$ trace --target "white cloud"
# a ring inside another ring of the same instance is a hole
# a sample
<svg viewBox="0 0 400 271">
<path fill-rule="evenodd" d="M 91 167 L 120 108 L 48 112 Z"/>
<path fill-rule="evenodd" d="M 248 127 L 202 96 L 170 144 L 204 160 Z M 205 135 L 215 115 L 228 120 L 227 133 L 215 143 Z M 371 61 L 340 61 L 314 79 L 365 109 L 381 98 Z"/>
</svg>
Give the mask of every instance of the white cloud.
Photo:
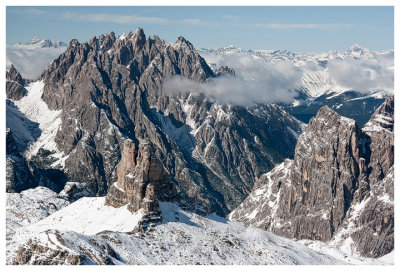
<svg viewBox="0 0 400 271">
<path fill-rule="evenodd" d="M 231 15 L 224 15 L 220 17 L 231 22 L 238 23 L 239 21 L 239 17 Z"/>
<path fill-rule="evenodd" d="M 183 22 L 189 24 L 200 24 L 203 22 L 199 19 L 197 18 L 194 18 L 190 19 L 184 19 Z"/>
<path fill-rule="evenodd" d="M 15 9 L 11 10 L 12 13 L 16 13 L 30 15 L 41 15 L 47 13 L 47 11 L 37 8 L 31 7 L 29 8 L 19 9 Z"/>
<path fill-rule="evenodd" d="M 262 61 L 258 61 L 248 56 L 239 56 L 223 56 L 218 63 L 221 65 L 226 65 L 235 69 L 236 73 L 236 77 L 225 77 L 213 78 L 202 84 L 197 83 L 180 76 L 166 80 L 163 85 L 163 90 L 169 93 L 196 92 L 200 92 L 213 97 L 223 102 L 240 105 L 246 105 L 254 103 L 271 102 L 282 102 L 287 103 L 292 102 L 297 95 L 293 90 L 297 85 L 302 75 L 302 71 L 299 68 L 288 62 L 280 62 L 273 64 L 266 63 Z"/>
<path fill-rule="evenodd" d="M 394 89 L 394 68 L 393 57 L 385 55 L 379 55 L 368 59 L 356 59 L 352 57 L 347 57 L 342 60 L 338 59 L 332 60 L 328 62 L 327 67 L 330 75 L 335 81 L 344 86 L 362 93 L 368 93 L 374 90 L 385 90 L 390 91 Z"/>
<path fill-rule="evenodd" d="M 47 67 L 52 60 L 56 58 L 62 53 L 66 50 L 66 47 L 52 48 L 42 48 L 30 49 L 20 48 L 12 46 L 6 46 L 6 68 L 8 69 L 12 63 L 20 73 L 23 78 L 28 79 L 36 79 Z"/>
<path fill-rule="evenodd" d="M 173 20 L 165 18 L 159 17 L 152 17 L 132 15 L 118 15 L 106 13 L 93 13 L 81 14 L 74 12 L 65 12 L 62 16 L 63 19 L 69 20 L 73 20 L 95 22 L 107 22 L 123 24 L 147 23 L 158 24 L 186 24 L 197 25 L 212 26 L 216 26 L 217 24 L 209 22 L 204 21 L 198 18 L 188 18 L 181 20 Z"/>
<path fill-rule="evenodd" d="M 350 24 L 290 24 L 274 23 L 271 23 L 267 24 L 254 24 L 254 26 L 259 27 L 273 29 L 322 29 L 329 30 L 327 29 L 347 28 L 352 27 L 352 25 Z"/>
<path fill-rule="evenodd" d="M 165 23 L 169 21 L 168 19 L 157 17 L 150 17 L 131 15 L 119 15 L 103 13 L 94 13 L 80 14 L 72 12 L 65 12 L 62 17 L 63 19 L 67 19 L 83 21 L 98 22 L 109 22 L 125 24 L 136 23 Z"/>
</svg>

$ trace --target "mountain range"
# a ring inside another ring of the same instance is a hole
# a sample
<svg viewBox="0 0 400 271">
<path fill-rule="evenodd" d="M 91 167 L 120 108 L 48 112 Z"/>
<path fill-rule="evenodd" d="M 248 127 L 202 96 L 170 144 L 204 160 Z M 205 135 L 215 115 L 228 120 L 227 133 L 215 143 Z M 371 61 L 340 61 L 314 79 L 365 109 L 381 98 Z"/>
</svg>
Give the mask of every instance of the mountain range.
<svg viewBox="0 0 400 271">
<path fill-rule="evenodd" d="M 172 43 L 161 40 L 158 36 L 146 37 L 143 28 L 117 37 L 113 32 L 95 37 L 84 43 L 72 40 L 34 82 L 26 82 L 13 64 L 6 75 L 7 145 L 6 161 L 7 219 L 7 264 L 16 264 L 300 264 L 387 263 L 387 258 L 375 259 L 391 253 L 393 249 L 394 216 L 393 195 L 393 96 L 389 96 L 362 128 L 353 120 L 341 116 L 328 107 L 322 107 L 307 125 L 290 114 L 279 103 L 267 102 L 233 104 L 199 91 L 179 91 L 180 85 L 170 85 L 171 90 L 166 89 L 164 83 L 177 78 L 189 86 L 210 87 L 212 82 L 225 82 L 241 76 L 241 71 L 227 66 L 213 66 L 182 36 Z M 284 238 L 309 239 L 296 242 Z"/>
<path fill-rule="evenodd" d="M 380 51 L 371 51 L 356 44 L 344 51 L 333 50 L 321 53 L 296 53 L 285 50 L 245 50 L 232 46 L 214 49 L 200 49 L 199 52 L 214 69 L 221 65 L 230 65 L 238 73 L 245 73 L 247 69 L 254 69 L 261 64 L 250 64 L 247 62 L 256 63 L 263 62 L 270 64 L 288 63 L 292 65 L 291 70 L 300 70 L 301 77 L 297 82 L 292 88 L 296 94 L 291 102 L 277 103 L 293 116 L 306 123 L 314 116 L 322 106 L 326 105 L 335 110 L 342 115 L 355 119 L 360 126 L 364 125 L 378 107 L 393 91 L 393 84 L 387 82 L 393 82 L 393 64 L 394 50 Z M 265 67 L 263 72 L 267 75 L 271 65 Z M 283 71 L 281 77 L 287 76 Z M 267 82 L 267 84 L 274 84 L 274 82 Z"/>
</svg>

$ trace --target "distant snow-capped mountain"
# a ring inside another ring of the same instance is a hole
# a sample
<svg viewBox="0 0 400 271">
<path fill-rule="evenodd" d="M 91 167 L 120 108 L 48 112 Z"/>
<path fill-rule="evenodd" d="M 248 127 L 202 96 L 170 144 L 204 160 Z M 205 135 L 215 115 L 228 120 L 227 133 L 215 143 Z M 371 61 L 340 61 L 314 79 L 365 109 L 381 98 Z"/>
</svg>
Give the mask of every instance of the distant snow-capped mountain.
<svg viewBox="0 0 400 271">
<path fill-rule="evenodd" d="M 53 41 L 49 39 L 39 39 L 39 38 L 35 36 L 29 42 L 25 43 L 18 43 L 14 45 L 15 47 L 27 49 L 46 48 L 54 48 L 65 47 L 68 45 L 67 44 L 61 41 Z"/>
<path fill-rule="evenodd" d="M 343 51 L 332 50 L 321 53 L 297 53 L 286 50 L 245 50 L 231 46 L 214 49 L 200 49 L 199 52 L 213 69 L 223 65 L 233 68 L 239 76 L 248 76 L 253 70 L 264 69 L 266 77 L 274 68 L 285 63 L 284 69 L 277 69 L 283 76 L 294 72 L 301 73 L 300 79 L 295 84 L 294 90 L 297 94 L 292 103 L 281 103 L 284 109 L 304 122 L 308 121 L 323 105 L 327 105 L 347 117 L 354 118 L 361 126 L 368 120 L 374 111 L 384 100 L 389 94 L 393 93 L 394 64 L 394 50 L 380 51 L 372 51 L 356 44 Z M 363 109 L 362 113 L 358 110 L 361 105 Z M 264 62 L 268 65 L 260 65 Z M 271 81 L 271 85 L 276 83 Z M 364 103 L 366 98 L 368 102 Z"/>
<path fill-rule="evenodd" d="M 47 39 L 42 40 L 36 37 L 35 36 L 32 40 L 26 43 L 18 43 L 12 46 L 6 46 L 6 67 L 7 71 L 13 64 L 21 74 L 24 79 L 36 79 L 46 68 L 51 61 L 57 57 L 66 50 L 67 44 L 63 42 L 59 41 L 54 41 Z"/>
<path fill-rule="evenodd" d="M 364 58 L 372 58 L 378 56 L 385 55 L 393 57 L 394 53 L 394 49 L 383 51 L 372 51 L 355 44 L 348 49 L 343 51 L 334 50 L 330 50 L 326 52 L 319 53 L 309 52 L 302 52 L 298 53 L 287 50 L 281 50 L 277 49 L 271 50 L 266 49 L 260 50 L 247 50 L 236 47 L 232 45 L 226 47 L 211 49 L 213 48 L 206 49 L 204 48 L 198 49 L 199 53 L 209 62 L 214 63 L 212 56 L 224 55 L 243 54 L 253 56 L 255 59 L 260 58 L 268 62 L 274 62 L 284 60 L 290 61 L 296 65 L 301 67 L 307 62 L 312 62 L 323 65 L 323 62 L 335 59 L 343 59 L 347 57 L 351 57 L 363 59 Z"/>
</svg>

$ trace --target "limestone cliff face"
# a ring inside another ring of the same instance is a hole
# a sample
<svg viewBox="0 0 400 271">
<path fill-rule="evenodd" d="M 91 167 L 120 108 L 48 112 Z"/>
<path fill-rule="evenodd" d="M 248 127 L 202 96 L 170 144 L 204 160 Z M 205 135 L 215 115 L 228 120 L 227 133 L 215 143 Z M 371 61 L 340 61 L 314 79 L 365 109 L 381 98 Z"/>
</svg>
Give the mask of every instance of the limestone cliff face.
<svg viewBox="0 0 400 271">
<path fill-rule="evenodd" d="M 239 204 L 249 193 L 257 177 L 287 157 L 292 157 L 297 136 L 302 130 L 301 124 L 278 107 L 273 105 L 235 106 L 223 105 L 212 99 L 201 94 L 191 94 L 171 95 L 163 92 L 162 83 L 173 75 L 180 75 L 199 83 L 216 76 L 190 42 L 181 37 L 174 43 L 167 43 L 156 36 L 147 38 L 140 27 L 135 33 L 129 33 L 118 38 L 112 33 L 92 38 L 89 42 L 80 44 L 76 39 L 71 41 L 66 51 L 51 63 L 49 67 L 41 76 L 45 83 L 42 98 L 51 109 L 61 110 L 62 123 L 55 139 L 58 149 L 68 156 L 63 170 L 69 182 L 82 182 L 92 194 L 105 195 L 117 180 L 121 180 L 117 168 L 123 156 L 122 152 L 125 140 L 132 140 L 137 148 L 137 155 L 140 156 L 141 142 L 148 141 L 152 149 L 152 158 L 162 164 L 166 174 L 172 179 L 177 192 L 187 205 L 197 210 L 225 215 Z M 224 67 L 220 73 L 234 74 L 231 69 Z"/>
<path fill-rule="evenodd" d="M 295 238 L 310 239 L 328 240 L 341 224 L 350 205 L 357 187 L 357 181 L 360 176 L 366 173 L 365 159 L 361 157 L 359 141 L 361 132 L 354 120 L 342 117 L 327 107 L 322 107 L 315 118 L 311 120 L 306 130 L 299 138 L 296 148 L 294 160 L 291 171 L 292 188 L 289 193 L 288 211 L 291 215 L 292 223 L 291 228 L 299 229 Z M 316 214 L 320 212 L 321 216 L 310 217 L 309 213 Z M 312 230 L 307 229 L 312 226 Z"/>
<path fill-rule="evenodd" d="M 370 257 L 382 256 L 393 249 L 394 214 L 393 201 L 393 97 L 389 97 L 377 110 L 365 127 L 361 130 L 353 120 L 342 117 L 327 107 L 321 108 L 316 117 L 311 120 L 308 126 L 297 142 L 294 160 L 288 160 L 260 178 L 250 195 L 229 217 L 252 226 L 263 228 L 283 236 L 292 238 L 328 241 L 339 247 L 350 246 L 353 252 Z"/>
<path fill-rule="evenodd" d="M 25 96 L 27 91 L 26 90 L 23 86 L 24 82 L 21 75 L 20 74 L 15 68 L 12 64 L 10 68 L 6 73 L 6 97 L 14 101 L 20 100 L 23 96 Z"/>
</svg>

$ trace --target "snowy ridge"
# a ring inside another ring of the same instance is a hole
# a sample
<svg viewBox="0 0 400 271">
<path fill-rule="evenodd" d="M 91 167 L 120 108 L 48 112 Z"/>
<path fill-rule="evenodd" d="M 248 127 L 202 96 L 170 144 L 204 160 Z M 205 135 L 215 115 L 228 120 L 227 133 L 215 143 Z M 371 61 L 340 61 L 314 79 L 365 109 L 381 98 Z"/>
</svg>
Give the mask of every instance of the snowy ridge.
<svg viewBox="0 0 400 271">
<path fill-rule="evenodd" d="M 198 49 L 199 53 L 205 58 L 207 62 L 215 63 L 222 55 L 229 55 L 242 54 L 251 56 L 257 59 L 262 59 L 268 62 L 272 62 L 272 63 L 283 60 L 291 62 L 298 66 L 303 66 L 308 62 L 312 62 L 318 64 L 334 59 L 343 59 L 347 57 L 351 57 L 360 59 L 361 58 L 365 59 L 383 55 L 388 56 L 394 56 L 394 50 L 380 51 L 371 51 L 365 48 L 360 47 L 358 44 L 356 44 L 344 51 L 331 50 L 327 52 L 318 53 L 308 52 L 301 53 L 288 51 L 289 50 L 278 50 L 274 49 L 270 50 L 247 50 L 236 47 L 232 45 L 227 47 L 212 49 L 203 49 L 205 48 Z"/>
<path fill-rule="evenodd" d="M 40 148 L 42 148 L 53 152 L 52 157 L 58 160 L 51 166 L 56 168 L 59 164 L 62 168 L 67 157 L 59 151 L 54 140 L 61 123 L 61 110 L 49 110 L 48 105 L 41 99 L 44 85 L 44 81 L 39 81 L 27 85 L 26 88 L 28 92 L 26 96 L 19 100 L 14 102 L 14 104 L 22 114 L 32 122 L 38 124 L 38 127 L 40 136 L 34 142 L 33 139 L 37 137 L 32 136 L 32 133 L 37 133 L 38 131 L 33 130 L 24 126 L 24 124 L 8 122 L 11 127 L 12 131 L 22 137 L 20 140 L 28 142 L 32 142 L 28 147 L 24 154 L 28 159 L 37 154 Z M 15 118 L 14 121 L 18 121 Z"/>
<path fill-rule="evenodd" d="M 59 41 L 53 41 L 49 39 L 42 40 L 37 37 L 33 37 L 29 42 L 22 44 L 23 43 L 18 43 L 13 46 L 19 48 L 34 50 L 32 49 L 45 48 L 53 48 L 66 47 L 67 45 L 66 43 Z"/>
<path fill-rule="evenodd" d="M 173 203 L 161 202 L 160 205 L 163 221 L 155 225 L 152 230 L 142 234 L 131 232 L 133 227 L 140 218 L 141 213 L 131 214 L 125 207 L 115 208 L 104 205 L 104 198 L 82 198 L 36 223 L 23 227 L 18 228 L 17 232 L 7 244 L 7 262 L 11 263 L 21 245 L 27 245 L 28 240 L 39 246 L 51 251 L 64 251 L 52 260 L 60 264 L 69 264 L 70 256 L 79 255 L 83 257 L 83 264 L 102 264 L 106 263 L 123 264 L 334 264 L 359 263 L 357 259 L 329 256 L 340 254 L 332 248 L 325 252 L 318 252 L 301 244 L 255 228 L 247 228 L 241 224 L 213 215 L 204 217 L 181 209 Z M 36 252 L 32 260 L 49 259 L 49 254 Z M 26 212 L 36 212 L 28 208 Z M 69 256 L 61 259 L 59 255 Z"/>
</svg>

